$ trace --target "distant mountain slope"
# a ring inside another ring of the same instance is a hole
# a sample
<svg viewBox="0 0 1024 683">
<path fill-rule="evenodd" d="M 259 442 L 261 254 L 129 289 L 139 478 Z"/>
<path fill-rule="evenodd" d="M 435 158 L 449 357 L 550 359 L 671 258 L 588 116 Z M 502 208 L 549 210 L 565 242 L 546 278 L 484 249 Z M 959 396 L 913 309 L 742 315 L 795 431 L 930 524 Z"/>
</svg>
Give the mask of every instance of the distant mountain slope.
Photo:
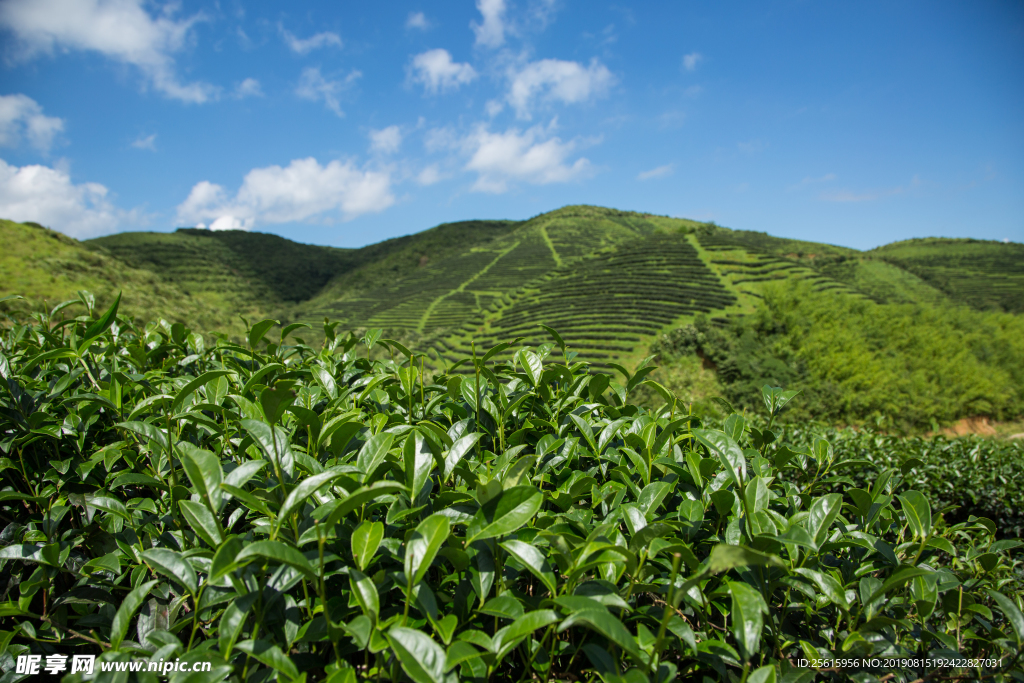
<svg viewBox="0 0 1024 683">
<path fill-rule="evenodd" d="M 1024 313 L 1024 244 L 965 239 L 925 238 L 897 242 L 877 248 L 867 253 L 912 273 L 956 301 L 962 302 L 981 310 L 1001 310 L 1014 313 Z"/>
<path fill-rule="evenodd" d="M 107 253 L 136 267 L 158 272 L 190 291 L 217 295 L 232 303 L 273 305 L 306 300 L 318 293 L 337 272 L 352 268 L 358 260 L 354 251 L 296 243 L 276 235 L 254 232 L 180 229 L 172 233 L 128 232 L 102 237 L 84 242 L 87 247 Z"/>
<path fill-rule="evenodd" d="M 191 321 L 238 336 L 243 329 L 239 316 L 309 322 L 316 337 L 324 317 L 340 321 L 343 329 L 383 328 L 388 336 L 419 340 L 443 362 L 517 336 L 535 344 L 548 340 L 540 325 L 554 326 L 581 356 L 603 368 L 613 362 L 629 364 L 643 358 L 658 336 L 705 314 L 720 328 L 759 309 L 767 288 L 777 283 L 806 282 L 815 293 L 833 292 L 882 304 L 967 305 L 1020 312 L 1024 282 L 1020 254 L 1024 246 L 961 240 L 914 240 L 866 252 L 674 218 L 589 206 L 567 206 L 524 221 L 478 220 L 450 223 L 353 250 L 301 244 L 266 233 L 180 229 L 173 233 L 124 233 L 81 242 L 41 228 L 5 222 L 6 242 L 19 245 L 4 255 L 5 293 L 27 293 L 39 298 L 71 298 L 78 288 L 93 289 L 102 300 L 125 287 L 126 310 Z"/>
<path fill-rule="evenodd" d="M 123 292 L 121 311 L 151 319 L 165 318 L 170 322 L 187 322 L 228 332 L 244 332 L 235 316 L 226 317 L 225 311 L 188 294 L 177 284 L 150 270 L 133 267 L 111 255 L 91 250 L 77 240 L 35 224 L 22 224 L 0 219 L 0 297 L 19 294 L 28 300 L 14 305 L 28 311 L 46 303 L 48 309 L 61 302 L 78 298 L 78 290 L 90 291 L 96 298 L 98 307 L 108 307 L 119 291 Z M 85 312 L 71 308 L 67 314 L 73 317 Z"/>
</svg>

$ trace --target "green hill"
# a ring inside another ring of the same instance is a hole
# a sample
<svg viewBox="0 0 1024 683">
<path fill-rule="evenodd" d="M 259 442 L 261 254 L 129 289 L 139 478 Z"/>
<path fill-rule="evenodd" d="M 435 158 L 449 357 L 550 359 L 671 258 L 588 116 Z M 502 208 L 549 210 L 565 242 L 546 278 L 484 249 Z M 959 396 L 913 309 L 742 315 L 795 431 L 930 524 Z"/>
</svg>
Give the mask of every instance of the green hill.
<svg viewBox="0 0 1024 683">
<path fill-rule="evenodd" d="M 108 306 L 119 291 L 123 292 L 122 310 L 155 319 L 166 318 L 170 323 L 183 322 L 236 334 L 244 334 L 244 328 L 235 315 L 205 299 L 191 295 L 178 283 L 153 270 L 133 266 L 110 254 L 92 250 L 77 240 L 35 224 L 22 224 L 0 219 L 0 242 L 5 246 L 0 252 L 0 298 L 19 294 L 27 299 L 22 302 L 7 302 L 6 307 L 28 311 L 46 306 L 47 310 L 62 302 L 78 299 L 80 290 L 88 291 L 95 296 L 99 306 Z M 72 309 L 68 315 L 79 315 L 85 311 Z"/>
<path fill-rule="evenodd" d="M 898 242 L 874 249 L 869 254 L 913 274 L 953 299 L 982 310 L 1000 310 L 1015 313 L 1024 313 L 1024 244 L 962 239 L 926 238 Z"/>
<path fill-rule="evenodd" d="M 744 397 L 763 382 L 805 385 L 812 395 L 807 410 L 833 420 L 857 421 L 914 403 L 924 409 L 904 412 L 915 426 L 980 413 L 1005 418 L 1024 413 L 1020 373 L 1009 366 L 1024 366 L 1024 349 L 1012 341 L 1024 319 L 1004 313 L 1024 310 L 1023 245 L 967 240 L 912 240 L 865 252 L 668 217 L 587 206 L 569 206 L 522 221 L 468 221 L 446 224 L 355 250 L 297 244 L 272 234 L 181 229 L 173 233 L 126 233 L 80 242 L 37 226 L 0 222 L 5 243 L 18 245 L 0 257 L 1 292 L 52 301 L 74 298 L 78 289 L 94 291 L 101 304 L 124 288 L 124 312 L 188 322 L 240 338 L 245 330 L 240 317 L 309 323 L 314 342 L 325 318 L 341 321 L 341 329 L 381 328 L 385 334 L 428 350 L 428 364 L 439 367 L 517 337 L 534 346 L 551 340 L 540 324 L 555 327 L 579 358 L 607 371 L 616 363 L 631 368 L 653 352 L 664 367 L 652 375 L 683 398 L 697 399 L 715 393 Z M 943 336 L 960 339 L 971 355 L 951 364 L 921 362 L 931 354 L 952 352 L 936 341 Z M 863 399 L 840 407 L 835 396 L 857 394 Z M 987 384 L 958 377 L 967 371 L 988 377 Z M 972 394 L 962 401 L 946 385 Z M 820 337 L 826 327 L 842 344 Z M 917 329 L 921 334 L 896 335 L 897 329 Z M 510 360 L 514 347 L 494 357 Z"/>
</svg>

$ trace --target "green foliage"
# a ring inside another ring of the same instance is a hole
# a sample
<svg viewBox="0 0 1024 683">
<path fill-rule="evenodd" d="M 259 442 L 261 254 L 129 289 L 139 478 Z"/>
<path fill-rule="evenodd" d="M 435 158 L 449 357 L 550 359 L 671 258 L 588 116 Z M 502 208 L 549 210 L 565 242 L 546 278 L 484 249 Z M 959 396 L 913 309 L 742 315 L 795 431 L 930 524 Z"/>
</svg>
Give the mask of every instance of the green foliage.
<svg viewBox="0 0 1024 683">
<path fill-rule="evenodd" d="M 930 437 L 901 437 L 885 434 L 873 429 L 834 428 L 822 426 L 810 429 L 799 422 L 785 426 L 784 437 L 792 444 L 810 448 L 816 438 L 825 437 L 833 447 L 838 460 L 856 464 L 843 472 L 852 484 L 867 489 L 873 480 L 885 471 L 893 469 L 903 471 L 908 485 L 925 493 L 937 509 L 956 508 L 946 514 L 947 520 L 965 521 L 971 514 L 994 521 L 998 535 L 1009 538 L 1024 536 L 1024 443 L 1020 440 L 1002 440 L 970 436 L 950 438 L 941 435 Z"/>
<path fill-rule="evenodd" d="M 924 238 L 894 243 L 872 250 L 869 254 L 896 265 L 917 276 L 954 299 L 982 310 L 1000 310 L 1013 313 L 1024 313 L 1024 244 L 1012 242 L 1006 243 L 968 239 Z"/>
<path fill-rule="evenodd" d="M 487 352 L 464 361 L 472 375 L 423 377 L 414 353 L 391 359 L 367 359 L 380 335 L 368 334 L 364 351 L 354 335 L 329 334 L 319 350 L 264 329 L 245 335 L 253 344 L 205 344 L 185 327 L 136 326 L 112 309 L 69 320 L 10 324 L 0 343 L 0 470 L 3 476 L 0 584 L 7 586 L 0 613 L 3 666 L 23 652 L 100 653 L 98 665 L 133 658 L 215 662 L 211 674 L 176 674 L 174 679 L 251 681 L 346 680 L 430 681 L 483 680 L 809 680 L 813 673 L 795 666 L 796 658 L 982 658 L 978 668 L 930 668 L 904 663 L 820 675 L 908 681 L 937 673 L 1009 682 L 1018 673 L 1024 629 L 1019 542 L 996 541 L 991 521 L 971 517 L 952 525 L 925 493 L 908 488 L 904 472 L 887 468 L 865 489 L 843 488 L 833 447 L 819 438 L 807 448 L 783 445 L 771 430 L 801 398 L 767 385 L 756 394 L 768 421 L 759 427 L 735 413 L 718 429 L 670 406 L 654 412 L 628 402 L 653 368 L 621 369 L 623 386 L 589 373 L 586 364 L 552 356 L 552 345 L 516 353 L 508 363 Z"/>
<path fill-rule="evenodd" d="M 109 306 L 120 291 L 123 295 L 123 311 L 135 314 L 143 313 L 149 318 L 163 318 L 172 323 L 184 323 L 226 333 L 239 333 L 242 327 L 233 313 L 246 311 L 242 308 L 227 310 L 214 299 L 195 296 L 163 273 L 132 266 L 107 253 L 90 250 L 84 243 L 38 225 L 0 220 L 0 242 L 5 246 L 0 252 L 0 300 L 8 295 L 20 294 L 26 297 L 24 302 L 6 302 L 3 310 L 17 310 L 27 313 L 45 306 L 51 310 L 67 302 L 80 300 L 79 291 L 93 292 L 93 302 L 81 301 L 88 306 Z"/>
<path fill-rule="evenodd" d="M 970 416 L 985 415 L 1004 420 L 1024 413 L 1024 322 L 1018 316 L 973 311 L 965 307 L 894 304 L 880 305 L 868 300 L 822 292 L 813 295 L 808 286 L 796 284 L 766 288 L 764 304 L 757 313 L 720 328 L 704 317 L 661 338 L 651 349 L 668 360 L 696 353 L 714 367 L 727 399 L 737 406 L 756 409 L 756 387 L 766 383 L 798 387 L 805 395 L 795 417 L 856 423 L 884 416 L 903 429 L 922 430 Z"/>
</svg>

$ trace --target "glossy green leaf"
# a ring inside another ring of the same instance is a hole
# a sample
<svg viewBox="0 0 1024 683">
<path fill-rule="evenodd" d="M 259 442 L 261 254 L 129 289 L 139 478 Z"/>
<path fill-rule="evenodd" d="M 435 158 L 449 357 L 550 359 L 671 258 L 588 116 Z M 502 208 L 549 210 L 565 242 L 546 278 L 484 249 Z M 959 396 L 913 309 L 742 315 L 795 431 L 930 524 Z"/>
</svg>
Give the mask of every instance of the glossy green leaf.
<svg viewBox="0 0 1024 683">
<path fill-rule="evenodd" d="M 415 529 L 407 542 L 404 563 L 404 568 L 408 586 L 413 586 L 419 583 L 427 571 L 450 532 L 450 524 L 447 517 L 439 514 L 434 514 L 423 520 Z"/>
<path fill-rule="evenodd" d="M 467 531 L 467 543 L 488 538 L 498 537 L 511 533 L 526 524 L 539 510 L 543 503 L 544 496 L 532 485 L 514 487 L 505 490 L 482 506 L 470 522 Z"/>
<path fill-rule="evenodd" d="M 131 621 L 149 593 L 159 582 L 154 580 L 144 583 L 130 591 L 123 599 L 115 614 L 111 625 L 110 640 L 110 645 L 115 650 L 119 648 L 127 633 Z"/>
<path fill-rule="evenodd" d="M 378 592 L 371 578 L 359 571 L 353 569 L 349 571 L 349 579 L 353 594 L 360 607 L 367 616 L 376 624 L 378 617 L 380 610 L 380 602 Z"/>
<path fill-rule="evenodd" d="M 293 547 L 279 541 L 264 540 L 246 545 L 236 557 L 235 562 L 239 565 L 243 565 L 254 560 L 260 559 L 275 563 L 282 563 L 290 566 L 297 570 L 311 580 L 316 580 L 317 574 L 304 555 Z"/>
<path fill-rule="evenodd" d="M 746 457 L 736 441 L 722 432 L 703 429 L 694 429 L 692 431 L 696 439 L 707 448 L 713 457 L 717 457 L 725 468 L 734 483 L 741 487 L 746 480 Z"/>
<path fill-rule="evenodd" d="M 276 645 L 264 640 L 247 640 L 234 644 L 236 649 L 252 657 L 261 663 L 271 668 L 280 674 L 284 675 L 288 680 L 296 680 L 299 676 L 298 670 L 290 658 Z"/>
<path fill-rule="evenodd" d="M 839 514 L 842 504 L 842 494 L 830 494 L 818 498 L 811 504 L 807 524 L 807 530 L 817 545 L 821 545 L 827 538 L 829 529 Z"/>
<path fill-rule="evenodd" d="M 928 537 L 932 530 L 932 517 L 930 505 L 926 497 L 920 491 L 912 490 L 896 496 L 902 502 L 902 509 L 911 528 L 915 538 L 922 539 Z"/>
<path fill-rule="evenodd" d="M 426 483 L 435 465 L 434 457 L 427 441 L 419 431 L 411 433 L 406 441 L 403 450 L 403 454 L 406 477 L 406 482 L 411 500 L 415 501 Z"/>
<path fill-rule="evenodd" d="M 212 548 L 219 546 L 222 541 L 222 533 L 213 515 L 205 505 L 191 501 L 182 500 L 178 502 L 182 513 L 194 532 L 198 535 Z"/>
<path fill-rule="evenodd" d="M 747 566 L 769 565 L 784 566 L 783 562 L 776 556 L 768 554 L 740 545 L 719 544 L 713 548 L 709 558 L 708 569 L 713 573 L 720 573 L 735 568 Z"/>
<path fill-rule="evenodd" d="M 768 614 L 768 608 L 760 592 L 745 583 L 729 581 L 727 585 L 731 599 L 731 609 L 730 620 L 733 636 L 740 647 L 741 654 L 748 660 L 755 656 L 759 649 L 764 622 L 763 616 Z"/>
<path fill-rule="evenodd" d="M 247 338 L 249 343 L 250 347 L 255 348 L 258 344 L 274 325 L 279 325 L 281 321 L 269 319 L 266 319 L 254 324 L 250 330 Z"/>
<path fill-rule="evenodd" d="M 351 541 L 351 548 L 353 556 L 359 569 L 364 570 L 368 567 L 384 536 L 384 525 L 380 522 L 372 522 L 365 520 L 352 532 Z"/>
<path fill-rule="evenodd" d="M 584 624 L 617 646 L 637 659 L 641 659 L 641 654 L 634 638 L 620 621 L 609 612 L 603 609 L 599 610 L 583 610 L 573 613 L 559 625 L 558 631 L 561 632 L 578 623 Z"/>
<path fill-rule="evenodd" d="M 381 433 L 372 436 L 365 442 L 358 454 L 356 465 L 362 472 L 368 476 L 383 462 L 394 440 L 394 434 L 388 433 Z"/>
<path fill-rule="evenodd" d="M 518 540 L 510 540 L 500 544 L 502 548 L 524 565 L 533 575 L 537 577 L 548 590 L 551 597 L 555 597 L 558 593 L 555 576 L 552 568 L 543 554 L 537 547 Z"/>
<path fill-rule="evenodd" d="M 414 629 L 402 627 L 392 627 L 387 633 L 387 638 L 404 672 L 416 683 L 445 683 L 446 652 L 426 634 Z"/>
<path fill-rule="evenodd" d="M 142 553 L 143 558 L 154 570 L 175 581 L 195 596 L 198 587 L 195 570 L 180 553 L 166 548 L 151 548 Z"/>
<path fill-rule="evenodd" d="M 180 460 L 194 487 L 211 512 L 218 512 L 221 507 L 221 491 L 220 486 L 223 480 L 223 475 L 219 458 L 212 452 L 183 443 L 180 447 L 181 453 Z"/>
</svg>

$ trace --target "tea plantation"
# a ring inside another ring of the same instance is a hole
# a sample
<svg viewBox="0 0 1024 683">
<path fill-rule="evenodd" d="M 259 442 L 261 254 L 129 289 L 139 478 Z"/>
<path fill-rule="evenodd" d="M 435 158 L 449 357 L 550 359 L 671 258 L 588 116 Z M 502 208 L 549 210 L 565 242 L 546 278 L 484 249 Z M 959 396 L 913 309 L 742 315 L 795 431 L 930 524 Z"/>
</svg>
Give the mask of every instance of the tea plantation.
<svg viewBox="0 0 1024 683">
<path fill-rule="evenodd" d="M 662 216 L 590 206 L 567 206 L 523 221 L 471 220 L 451 223 L 353 250 L 300 244 L 269 234 L 182 228 L 173 233 L 125 233 L 79 242 L 39 226 L 0 222 L 0 236 L 14 247 L 0 254 L 0 295 L 25 295 L 0 307 L 23 315 L 78 299 L 78 290 L 94 291 L 101 308 L 122 291 L 124 312 L 228 335 L 235 342 L 243 340 L 247 325 L 264 318 L 309 325 L 308 341 L 320 344 L 325 317 L 347 330 L 383 329 L 383 336 L 421 350 L 426 372 L 466 374 L 469 366 L 451 367 L 459 359 L 517 337 L 534 347 L 546 339 L 542 325 L 553 326 L 592 369 L 610 373 L 660 352 L 658 381 L 676 388 L 684 400 L 705 400 L 718 393 L 745 407 L 763 384 L 791 385 L 805 391 L 800 416 L 857 425 L 888 418 L 896 429 L 918 433 L 978 416 L 1010 422 L 1024 418 L 1023 335 L 1024 281 L 1020 281 L 1021 244 L 933 239 L 897 243 L 866 252 Z M 664 341 L 699 319 L 721 330 L 707 346 L 676 355 Z M 647 401 L 654 395 L 643 389 L 636 400 Z M 494 357 L 510 361 L 513 348 Z"/>
<path fill-rule="evenodd" d="M 964 499 L 928 478 L 999 457 L 1001 482 L 979 491 L 985 510 L 1001 495 L 1006 509 L 1020 509 L 1020 448 L 991 453 L 987 442 L 909 448 L 879 435 L 851 436 L 781 419 L 802 400 L 796 391 L 767 386 L 757 390 L 758 411 L 715 420 L 692 412 L 651 379 L 647 361 L 598 375 L 552 330 L 545 340 L 525 323 L 529 305 L 554 318 L 553 298 L 580 302 L 564 329 L 583 338 L 594 285 L 623 276 L 632 257 L 661 271 L 647 282 L 625 279 L 619 284 L 673 312 L 729 305 L 729 286 L 674 297 L 661 283 L 710 280 L 693 243 L 667 240 L 655 255 L 616 250 L 572 271 L 553 270 L 494 314 L 507 334 L 521 329 L 534 344 L 470 345 L 470 356 L 453 353 L 445 370 L 424 373 L 425 357 L 373 329 L 358 337 L 327 321 L 313 344 L 307 327 L 264 320 L 248 326 L 241 340 L 203 335 L 179 323 L 135 321 L 117 308 L 96 309 L 88 295 L 59 311 L 7 316 L 0 339 L 0 588 L 0 664 L 5 682 L 32 679 L 15 669 L 18 657 L 97 654 L 94 680 L 159 681 L 156 672 L 115 670 L 132 662 L 210 662 L 211 671 L 170 673 L 169 680 L 182 682 L 401 681 L 432 683 L 467 681 L 742 682 L 1024 680 L 1024 568 L 1014 520 L 950 508 Z M 537 248 L 518 238 L 486 251 L 484 282 L 505 249 Z M 632 398 L 643 389 L 663 397 L 660 408 L 637 406 Z M 621 309 L 623 336 L 642 328 Z"/>
</svg>

